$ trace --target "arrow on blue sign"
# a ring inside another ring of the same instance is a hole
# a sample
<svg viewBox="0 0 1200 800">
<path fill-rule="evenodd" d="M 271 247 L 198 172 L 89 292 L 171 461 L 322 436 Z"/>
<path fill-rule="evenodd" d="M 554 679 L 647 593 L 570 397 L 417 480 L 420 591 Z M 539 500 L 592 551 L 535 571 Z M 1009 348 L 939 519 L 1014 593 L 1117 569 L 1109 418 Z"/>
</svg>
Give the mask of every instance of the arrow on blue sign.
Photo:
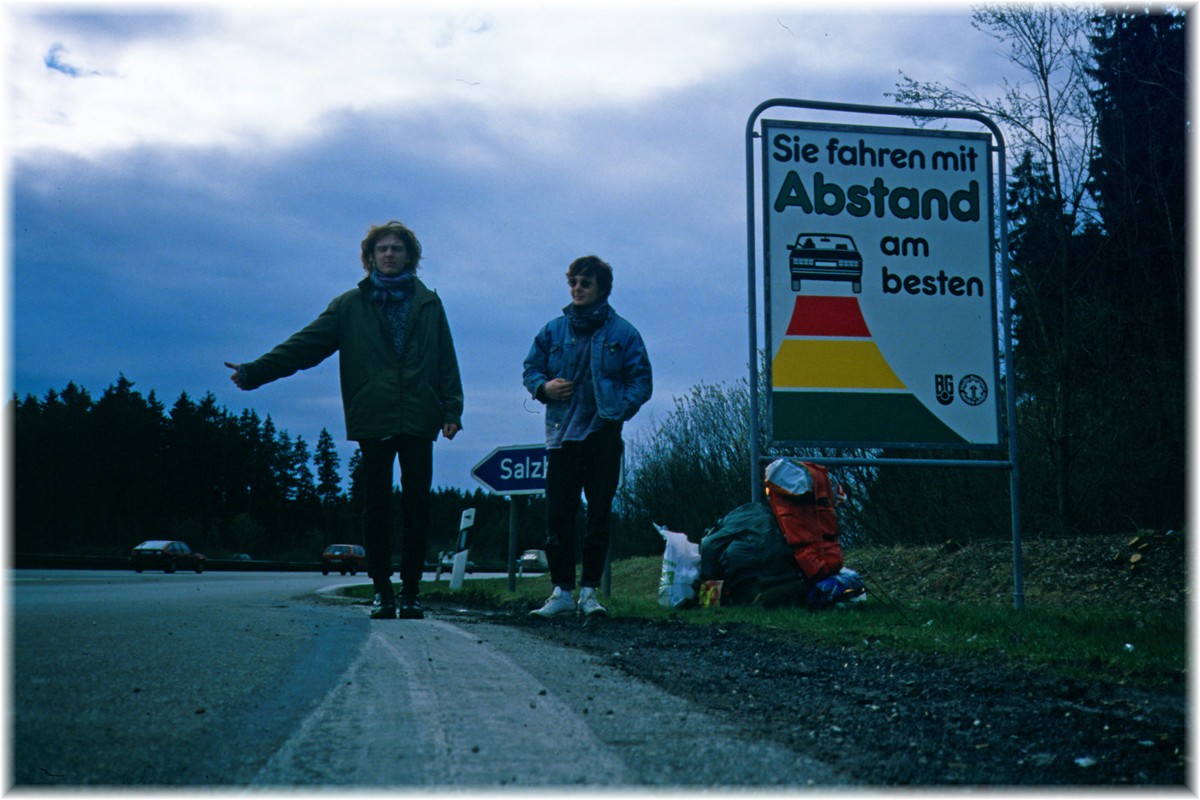
<svg viewBox="0 0 1200 800">
<path fill-rule="evenodd" d="M 511 445 L 498 447 L 472 468 L 471 475 L 476 481 L 493 493 L 506 495 L 525 494 L 541 494 L 545 492 L 548 461 L 545 445 Z"/>
</svg>

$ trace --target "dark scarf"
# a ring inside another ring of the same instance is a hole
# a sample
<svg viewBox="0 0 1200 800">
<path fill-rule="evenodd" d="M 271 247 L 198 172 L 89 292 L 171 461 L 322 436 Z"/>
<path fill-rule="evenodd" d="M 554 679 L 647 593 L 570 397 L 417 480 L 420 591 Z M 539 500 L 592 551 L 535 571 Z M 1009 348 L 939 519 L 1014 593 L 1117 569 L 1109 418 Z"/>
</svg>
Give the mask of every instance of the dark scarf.
<svg viewBox="0 0 1200 800">
<path fill-rule="evenodd" d="M 397 358 L 403 363 L 408 318 L 411 309 L 414 292 L 414 272 L 406 271 L 397 276 L 383 276 L 375 269 L 371 274 L 374 300 L 381 304 L 387 326 Z"/>
<path fill-rule="evenodd" d="M 580 308 L 572 304 L 563 309 L 568 318 L 572 329 L 578 336 L 584 337 L 590 336 L 604 324 L 611 312 L 611 308 L 606 301 L 602 301 L 591 307 Z"/>
<path fill-rule="evenodd" d="M 396 276 L 384 276 L 377 270 L 372 270 L 370 277 L 374 291 L 373 296 L 376 301 L 386 305 L 390 301 L 403 301 L 412 296 L 414 285 L 414 271 L 406 271 Z"/>
</svg>

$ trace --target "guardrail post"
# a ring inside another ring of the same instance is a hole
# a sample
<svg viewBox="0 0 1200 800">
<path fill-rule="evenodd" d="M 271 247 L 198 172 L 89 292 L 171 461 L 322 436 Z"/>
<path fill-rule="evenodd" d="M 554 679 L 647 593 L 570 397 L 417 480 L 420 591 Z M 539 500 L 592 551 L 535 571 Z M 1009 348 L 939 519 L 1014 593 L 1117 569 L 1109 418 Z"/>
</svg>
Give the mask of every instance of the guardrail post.
<svg viewBox="0 0 1200 800">
<path fill-rule="evenodd" d="M 454 590 L 461 590 L 469 552 L 468 541 L 468 529 L 474 524 L 475 512 L 474 507 L 463 511 L 460 523 L 460 528 L 457 543 L 457 550 L 453 558 L 453 565 L 449 589 Z"/>
</svg>

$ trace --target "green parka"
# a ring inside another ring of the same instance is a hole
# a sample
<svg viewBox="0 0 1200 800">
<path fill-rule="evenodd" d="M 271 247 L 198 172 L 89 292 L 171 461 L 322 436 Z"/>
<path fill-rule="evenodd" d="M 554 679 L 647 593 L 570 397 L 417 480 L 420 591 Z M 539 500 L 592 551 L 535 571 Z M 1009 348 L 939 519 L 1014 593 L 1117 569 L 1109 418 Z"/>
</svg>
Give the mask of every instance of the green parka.
<svg viewBox="0 0 1200 800">
<path fill-rule="evenodd" d="M 452 337 L 440 298 L 419 280 L 414 278 L 414 295 L 408 318 L 403 363 L 398 362 L 381 307 L 371 299 L 370 278 L 366 278 L 355 288 L 337 297 L 317 319 L 257 360 L 242 365 L 243 388 L 252 389 L 316 365 L 337 351 L 347 438 L 356 441 L 406 434 L 435 439 L 444 424 L 462 425 L 463 391 Z"/>
</svg>

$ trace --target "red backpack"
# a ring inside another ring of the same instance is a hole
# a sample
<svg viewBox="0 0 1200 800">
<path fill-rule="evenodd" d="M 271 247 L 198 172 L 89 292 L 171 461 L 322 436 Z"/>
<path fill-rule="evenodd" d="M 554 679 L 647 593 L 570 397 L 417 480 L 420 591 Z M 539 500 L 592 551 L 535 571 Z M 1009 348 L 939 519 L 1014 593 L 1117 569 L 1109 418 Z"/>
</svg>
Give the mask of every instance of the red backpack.
<svg viewBox="0 0 1200 800">
<path fill-rule="evenodd" d="M 768 466 L 765 485 L 769 504 L 779 524 L 785 539 L 792 547 L 795 560 L 806 578 L 813 582 L 835 575 L 843 568 L 843 562 L 835 505 L 838 500 L 825 467 L 817 464 L 779 459 Z"/>
</svg>

